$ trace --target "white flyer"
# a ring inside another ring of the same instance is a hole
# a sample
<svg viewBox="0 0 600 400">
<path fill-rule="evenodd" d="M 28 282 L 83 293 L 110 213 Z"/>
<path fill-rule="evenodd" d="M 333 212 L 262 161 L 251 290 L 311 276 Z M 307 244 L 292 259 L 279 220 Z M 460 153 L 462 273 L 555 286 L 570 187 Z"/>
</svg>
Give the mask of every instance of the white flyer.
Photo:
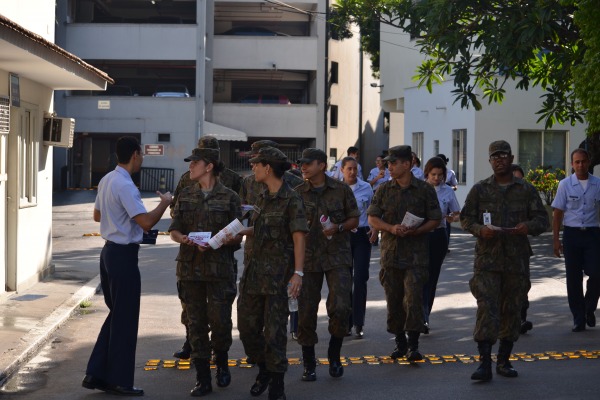
<svg viewBox="0 0 600 400">
<path fill-rule="evenodd" d="M 211 232 L 191 232 L 186 236 L 196 244 L 204 246 L 207 246 L 212 234 Z"/>
<path fill-rule="evenodd" d="M 419 226 L 424 220 L 424 218 L 419 217 L 407 211 L 402 221 L 401 225 L 403 225 L 409 228 L 414 228 Z"/>
<path fill-rule="evenodd" d="M 221 247 L 225 241 L 235 238 L 236 235 L 241 232 L 244 227 L 242 223 L 238 219 L 234 219 L 234 220 L 220 231 L 213 237 L 207 243 L 215 250 Z"/>
</svg>

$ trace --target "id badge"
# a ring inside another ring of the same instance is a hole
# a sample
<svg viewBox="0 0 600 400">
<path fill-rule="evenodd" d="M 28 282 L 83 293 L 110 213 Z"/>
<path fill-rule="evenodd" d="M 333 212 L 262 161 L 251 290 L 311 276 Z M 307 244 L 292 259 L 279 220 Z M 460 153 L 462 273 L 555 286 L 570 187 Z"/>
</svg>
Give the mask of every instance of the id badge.
<svg viewBox="0 0 600 400">
<path fill-rule="evenodd" d="M 491 214 L 488 212 L 484 212 L 483 215 L 483 224 L 486 225 L 491 225 Z"/>
</svg>

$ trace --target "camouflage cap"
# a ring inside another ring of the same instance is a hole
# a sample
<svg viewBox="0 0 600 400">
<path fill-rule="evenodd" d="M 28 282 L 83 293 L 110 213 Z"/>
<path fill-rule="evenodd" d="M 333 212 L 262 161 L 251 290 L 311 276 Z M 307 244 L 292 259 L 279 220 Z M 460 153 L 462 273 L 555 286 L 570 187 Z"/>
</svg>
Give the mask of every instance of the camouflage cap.
<svg viewBox="0 0 600 400">
<path fill-rule="evenodd" d="M 320 162 L 327 163 L 327 156 L 325 152 L 319 149 L 313 148 L 307 148 L 302 152 L 302 156 L 298 161 L 297 159 L 297 164 L 309 163 L 314 160 L 318 160 Z"/>
<path fill-rule="evenodd" d="M 250 163 L 254 163 L 263 162 L 267 163 L 272 162 L 278 162 L 282 163 L 287 161 L 287 156 L 280 150 L 276 148 L 272 147 L 262 147 L 254 157 L 249 160 Z"/>
<path fill-rule="evenodd" d="M 220 148 L 218 140 L 213 136 L 207 135 L 206 136 L 202 136 L 198 141 L 198 143 L 197 147 L 201 149 L 215 149 L 219 150 Z"/>
<path fill-rule="evenodd" d="M 500 152 L 504 153 L 511 154 L 511 148 L 509 143 L 503 140 L 498 140 L 500 141 L 495 141 L 490 144 L 489 147 L 489 156 L 491 156 L 495 154 L 496 153 L 500 153 Z"/>
<path fill-rule="evenodd" d="M 215 149 L 205 148 L 204 149 L 198 148 L 194 148 L 191 155 L 185 158 L 184 161 L 188 162 L 192 161 L 205 160 L 211 162 L 215 162 L 219 161 L 219 150 Z"/>
<path fill-rule="evenodd" d="M 401 146 L 396 146 L 389 148 L 387 157 L 382 160 L 387 161 L 394 161 L 398 159 L 412 160 L 412 151 L 411 146 L 407 145 L 399 145 Z"/>
<path fill-rule="evenodd" d="M 275 142 L 271 140 L 260 140 L 253 143 L 252 142 L 251 148 L 251 152 L 253 155 L 258 153 L 261 148 L 268 147 L 278 148 L 279 147 L 278 143 Z"/>
</svg>

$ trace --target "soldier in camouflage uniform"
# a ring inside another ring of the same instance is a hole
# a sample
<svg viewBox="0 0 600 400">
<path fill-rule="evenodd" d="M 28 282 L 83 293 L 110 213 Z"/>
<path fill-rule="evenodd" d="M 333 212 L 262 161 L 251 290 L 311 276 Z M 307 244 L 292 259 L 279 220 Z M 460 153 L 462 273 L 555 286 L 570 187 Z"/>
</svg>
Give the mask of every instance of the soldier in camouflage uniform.
<svg viewBox="0 0 600 400">
<path fill-rule="evenodd" d="M 239 193 L 242 203 L 248 205 L 255 205 L 261 192 L 264 190 L 265 185 L 256 181 L 254 173 L 244 177 Z M 279 146 L 276 142 L 269 140 L 260 140 L 252 143 L 251 150 L 252 155 L 256 156 L 261 148 L 268 147 L 278 148 Z M 295 175 L 290 170 L 286 170 L 283 176 L 283 180 L 287 183 L 290 188 L 294 188 L 303 182 L 302 178 Z M 253 236 L 247 236 L 244 248 L 244 265 L 247 266 L 250 259 L 253 246 Z M 297 332 L 297 326 L 298 312 L 292 312 L 290 315 L 290 330 L 294 336 Z M 252 213 L 250 213 L 248 221 L 250 227 L 252 223 Z"/>
<path fill-rule="evenodd" d="M 197 381 L 191 396 L 202 396 L 212 391 L 210 369 L 211 343 L 215 353 L 217 385 L 221 387 L 229 386 L 231 377 L 228 367 L 228 351 L 232 342 L 232 324 L 231 317 L 232 305 L 236 295 L 236 285 L 232 277 L 235 273 L 233 253 L 239 246 L 240 238 L 232 238 L 218 249 L 196 244 L 187 236 L 191 232 L 211 232 L 213 236 L 236 218 L 241 217 L 241 203 L 238 195 L 220 183 L 217 178 L 223 165 L 219 160 L 219 151 L 215 149 L 196 149 L 184 160 L 190 162 L 190 178 L 198 183 L 182 190 L 173 211 L 173 218 L 169 230 L 172 240 L 181 244 L 177 259 L 177 273 L 179 296 L 187 312 L 187 326 L 191 348 L 191 355 L 197 371 Z M 208 334 L 212 331 L 210 341 Z"/>
<path fill-rule="evenodd" d="M 358 227 L 360 213 L 353 192 L 349 186 L 326 175 L 327 157 L 322 150 L 311 148 L 303 150 L 302 158 L 298 160 L 305 182 L 294 188 L 303 198 L 310 230 L 307 238 L 304 286 L 299 301 L 298 341 L 302 346 L 304 369 L 302 381 L 316 381 L 316 360 L 314 348 L 319 339 L 316 332 L 318 308 L 321 298 L 321 290 L 325 276 L 329 291 L 326 305 L 329 319 L 329 328 L 330 338 L 328 351 L 329 365 L 329 374 L 333 377 L 340 377 L 344 374 L 340 359 L 340 352 L 344 337 L 348 330 L 348 323 L 351 311 L 352 261 L 350 242 L 350 231 Z M 324 227 L 320 221 L 321 215 L 330 219 L 330 227 Z"/>
<path fill-rule="evenodd" d="M 472 379 L 486 381 L 492 379 L 491 358 L 491 350 L 494 343 L 500 338 L 496 370 L 498 374 L 507 377 L 514 377 L 518 375 L 509 361 L 514 342 L 518 339 L 521 325 L 520 318 L 522 299 L 526 296 L 529 285 L 529 262 L 532 252 L 527 235 L 538 235 L 546 231 L 549 222 L 547 212 L 536 189 L 526 181 L 513 177 L 511 166 L 514 157 L 511 152 L 511 146 L 505 141 L 495 141 L 490 144 L 489 151 L 490 161 L 494 174 L 490 177 L 475 184 L 470 191 L 461 212 L 460 220 L 463 228 L 477 237 L 475 251 L 474 274 L 469 283 L 471 291 L 477 302 L 476 326 L 474 332 L 474 339 L 478 344 L 481 361 L 479 368 L 472 374 Z"/>
<path fill-rule="evenodd" d="M 240 283 L 240 295 L 238 299 L 238 326 L 240 337 L 247 355 L 259 365 L 259 373 L 251 390 L 252 396 L 257 396 L 266 390 L 270 380 L 269 400 L 285 399 L 283 380 L 287 367 L 286 348 L 287 340 L 286 329 L 288 313 L 288 284 L 290 296 L 298 297 L 302 283 L 305 248 L 305 234 L 308 230 L 302 199 L 281 178 L 290 166 L 286 156 L 278 149 L 271 147 L 263 147 L 251 161 L 256 182 L 264 186 L 256 201 L 251 224 L 243 233 L 253 237 L 253 256 L 245 267 Z"/>
<path fill-rule="evenodd" d="M 233 191 L 237 194 L 241 187 L 242 178 L 235 172 L 225 167 L 219 174 L 219 181 L 225 186 Z M 171 217 L 173 217 L 173 208 L 182 190 L 187 187 L 195 185 L 197 182 L 190 179 L 190 172 L 186 171 L 181 177 L 173 195 L 173 201 L 171 205 Z M 213 149 L 220 150 L 219 141 L 213 136 L 205 135 L 200 138 L 198 142 L 198 148 L 203 149 Z M 181 349 L 174 352 L 173 356 L 177 358 L 184 359 L 190 358 L 191 351 L 191 347 L 189 343 L 189 336 L 186 327 L 186 339 Z M 187 327 L 187 316 L 185 306 L 182 302 L 181 323 Z M 237 261 L 234 257 L 235 271 L 232 277 L 234 284 L 237 280 Z"/>
<path fill-rule="evenodd" d="M 375 229 L 382 232 L 380 281 L 385 291 L 387 306 L 387 331 L 395 335 L 396 347 L 390 356 L 395 359 L 406 356 L 409 361 L 419 361 L 423 358 L 418 349 L 419 335 L 424 332 L 423 288 L 428 279 L 429 248 L 428 233 L 438 226 L 442 216 L 435 189 L 430 185 L 414 176 L 411 171 L 412 151 L 410 146 L 396 146 L 389 149 L 384 161 L 388 162 L 391 179 L 379 186 L 367 211 L 369 224 Z M 403 223 L 407 212 L 424 219 L 421 223 L 411 227 Z"/>
</svg>

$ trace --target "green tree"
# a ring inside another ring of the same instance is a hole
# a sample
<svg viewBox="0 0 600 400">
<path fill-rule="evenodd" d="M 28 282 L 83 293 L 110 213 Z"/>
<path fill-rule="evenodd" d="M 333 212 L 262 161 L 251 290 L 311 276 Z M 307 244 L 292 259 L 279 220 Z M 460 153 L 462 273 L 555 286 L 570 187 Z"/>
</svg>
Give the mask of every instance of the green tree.
<svg viewBox="0 0 600 400">
<path fill-rule="evenodd" d="M 417 38 L 415 45 L 426 57 L 418 68 L 416 79 L 431 92 L 433 85 L 447 79 L 453 79 L 455 100 L 464 108 L 482 109 L 481 100 L 491 103 L 504 101 L 506 84 L 514 84 L 516 88 L 524 90 L 537 86 L 543 90 L 541 108 L 537 113 L 548 129 L 555 123 L 575 123 L 587 120 L 590 132 L 600 130 L 600 79 L 597 75 L 600 65 L 600 9 L 596 0 L 391 0 L 338 0 L 330 21 L 333 31 L 349 33 L 352 22 L 359 26 L 362 38 L 363 49 L 374 56 L 373 70 L 379 70 L 379 32 L 374 21 L 396 27 Z"/>
</svg>

